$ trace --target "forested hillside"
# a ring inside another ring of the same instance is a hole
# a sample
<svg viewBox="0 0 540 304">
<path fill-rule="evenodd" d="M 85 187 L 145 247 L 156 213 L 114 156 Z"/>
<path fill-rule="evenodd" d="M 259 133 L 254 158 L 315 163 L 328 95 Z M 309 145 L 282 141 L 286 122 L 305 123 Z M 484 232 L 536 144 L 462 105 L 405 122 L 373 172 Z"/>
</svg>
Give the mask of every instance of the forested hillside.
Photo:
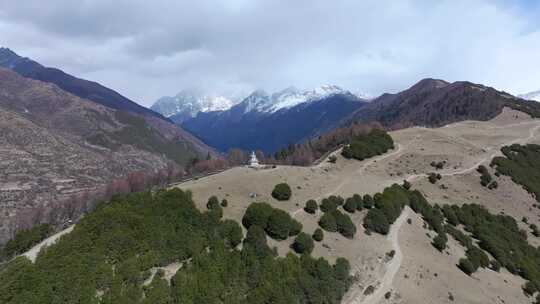
<svg viewBox="0 0 540 304">
<path fill-rule="evenodd" d="M 222 221 L 220 215 L 211 211 L 202 213 L 194 205 L 190 193 L 176 189 L 154 193 L 144 192 L 115 197 L 111 202 L 102 204 L 78 223 L 73 232 L 65 236 L 56 244 L 48 248 L 38 256 L 34 265 L 24 257 L 17 258 L 0 270 L 0 303 L 178 303 L 339 303 L 351 281 L 348 261 L 339 258 L 334 266 L 323 259 L 315 259 L 307 255 L 298 256 L 291 253 L 285 257 L 276 257 L 267 244 L 265 235 L 257 232 L 258 226 L 250 227 L 241 250 L 237 248 L 241 238 L 239 224 L 230 220 Z M 161 271 L 152 277 L 150 270 L 155 267 L 168 265 L 175 262 L 183 264 L 169 284 Z"/>
</svg>

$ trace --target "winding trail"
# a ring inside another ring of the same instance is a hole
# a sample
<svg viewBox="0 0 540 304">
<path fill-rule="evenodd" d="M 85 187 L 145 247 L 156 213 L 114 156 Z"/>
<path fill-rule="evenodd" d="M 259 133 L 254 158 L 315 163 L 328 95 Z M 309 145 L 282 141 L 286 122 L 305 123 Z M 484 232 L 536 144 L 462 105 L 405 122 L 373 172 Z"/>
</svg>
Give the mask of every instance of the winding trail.
<svg viewBox="0 0 540 304">
<path fill-rule="evenodd" d="M 54 244 L 59 239 L 64 235 L 69 233 L 74 230 L 75 225 L 71 225 L 71 226 L 45 239 L 21 255 L 21 256 L 25 256 L 34 263 L 36 259 L 39 252 L 44 248 Z"/>
<path fill-rule="evenodd" d="M 399 244 L 399 232 L 410 213 L 410 208 L 406 205 L 401 214 L 391 227 L 389 234 L 387 235 L 387 239 L 392 245 L 392 247 L 395 252 L 394 256 L 387 266 L 387 269 L 376 290 L 372 294 L 368 295 L 360 301 L 359 299 L 362 295 L 362 290 L 357 290 L 356 294 L 354 294 L 352 299 L 343 301 L 344 304 L 375 304 L 382 300 L 386 292 L 390 290 L 393 285 L 393 281 L 401 266 L 403 256 Z"/>
<path fill-rule="evenodd" d="M 403 152 L 403 148 L 401 144 L 397 144 L 397 149 L 395 149 L 390 153 L 377 156 L 366 161 L 355 173 L 360 174 L 368 168 L 372 164 L 378 161 L 381 161 L 387 158 L 401 154 Z M 321 195 L 314 200 L 318 200 L 317 201 L 321 199 L 332 195 L 338 192 L 348 182 L 348 179 L 343 179 L 333 190 Z M 300 208 L 290 213 L 293 218 L 304 209 Z M 337 153 L 339 151 L 333 153 Z"/>
</svg>

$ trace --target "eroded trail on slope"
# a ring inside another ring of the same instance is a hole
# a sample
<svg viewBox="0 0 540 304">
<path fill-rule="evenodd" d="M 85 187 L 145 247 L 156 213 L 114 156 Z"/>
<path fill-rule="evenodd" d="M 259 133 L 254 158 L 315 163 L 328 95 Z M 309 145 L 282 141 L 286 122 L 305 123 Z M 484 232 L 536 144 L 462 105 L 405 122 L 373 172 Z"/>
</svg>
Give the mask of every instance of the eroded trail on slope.
<svg viewBox="0 0 540 304">
<path fill-rule="evenodd" d="M 358 289 L 351 293 L 348 299 L 345 299 L 343 303 L 348 304 L 377 304 L 392 287 L 394 279 L 401 266 L 403 255 L 399 243 L 399 232 L 410 213 L 410 209 L 407 205 L 398 218 L 391 227 L 390 231 L 386 239 L 391 243 L 392 248 L 395 252 L 394 256 L 390 262 L 386 267 L 386 271 L 375 291 L 371 294 L 362 299 L 363 294 L 363 290 Z"/>
</svg>

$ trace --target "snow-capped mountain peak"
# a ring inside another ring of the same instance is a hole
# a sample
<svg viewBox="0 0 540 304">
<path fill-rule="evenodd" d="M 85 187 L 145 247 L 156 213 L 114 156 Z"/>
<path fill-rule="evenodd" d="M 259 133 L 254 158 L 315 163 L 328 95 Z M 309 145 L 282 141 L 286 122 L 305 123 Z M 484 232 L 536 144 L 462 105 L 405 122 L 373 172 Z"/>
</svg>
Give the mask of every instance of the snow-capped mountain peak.
<svg viewBox="0 0 540 304">
<path fill-rule="evenodd" d="M 272 101 L 272 106 L 268 108 L 267 112 L 276 112 L 282 109 L 290 108 L 302 103 L 318 100 L 332 95 L 346 92 L 339 87 L 335 85 L 323 85 L 312 90 L 300 91 L 293 87 L 288 88 L 272 95 L 273 103 Z"/>
<path fill-rule="evenodd" d="M 540 90 L 538 91 L 531 92 L 526 94 L 518 95 L 518 97 L 528 100 L 540 101 Z"/>
<path fill-rule="evenodd" d="M 226 97 L 215 94 L 205 94 L 201 91 L 196 89 L 187 89 L 182 91 L 175 96 L 174 97 L 166 96 L 159 99 L 151 106 L 151 109 L 167 117 L 177 116 L 178 115 L 182 116 L 181 120 L 196 116 L 199 112 L 222 111 L 226 110 L 233 106 L 234 102 Z"/>
</svg>

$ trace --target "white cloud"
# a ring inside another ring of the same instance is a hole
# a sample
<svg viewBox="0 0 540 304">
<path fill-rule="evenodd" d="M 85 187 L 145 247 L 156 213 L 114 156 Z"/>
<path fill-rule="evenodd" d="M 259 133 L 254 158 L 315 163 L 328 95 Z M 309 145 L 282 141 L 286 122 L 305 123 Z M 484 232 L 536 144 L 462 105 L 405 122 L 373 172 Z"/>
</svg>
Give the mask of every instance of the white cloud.
<svg viewBox="0 0 540 304">
<path fill-rule="evenodd" d="M 540 88 L 540 34 L 525 9 L 505 6 L 500 1 L 484 0 L 429 1 L 425 0 L 379 1 L 369 0 L 317 1 L 313 0 L 281 1 L 174 1 L 82 1 L 60 0 L 53 2 L 0 0 L 0 36 L 3 44 L 44 64 L 61 68 L 76 75 L 98 81 L 146 105 L 163 95 L 172 95 L 183 88 L 195 86 L 228 93 L 260 87 L 271 91 L 292 85 L 309 88 L 324 83 L 334 83 L 347 88 L 373 94 L 404 89 L 424 77 L 442 78 L 450 81 L 465 80 L 482 83 L 516 93 Z"/>
</svg>

